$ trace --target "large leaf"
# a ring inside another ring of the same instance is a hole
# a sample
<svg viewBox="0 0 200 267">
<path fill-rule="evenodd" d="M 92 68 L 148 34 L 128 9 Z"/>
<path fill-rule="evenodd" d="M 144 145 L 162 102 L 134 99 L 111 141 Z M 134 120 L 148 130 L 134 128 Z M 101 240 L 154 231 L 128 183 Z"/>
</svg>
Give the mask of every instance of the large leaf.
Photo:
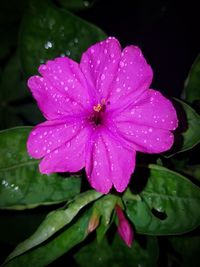
<svg viewBox="0 0 200 267">
<path fill-rule="evenodd" d="M 174 148 L 170 151 L 171 152 L 166 154 L 166 158 L 172 156 L 177 153 L 183 152 L 193 148 L 195 146 L 200 142 L 200 116 L 196 113 L 194 109 L 184 102 L 180 100 L 176 99 L 175 100 L 175 105 L 177 110 L 179 122 L 179 124 L 178 128 L 175 133 L 175 141 Z"/>
<path fill-rule="evenodd" d="M 192 66 L 186 81 L 184 90 L 185 98 L 187 101 L 191 103 L 196 100 L 200 100 L 200 56 L 199 54 Z"/>
<path fill-rule="evenodd" d="M 31 208 L 40 205 L 58 203 L 69 199 L 79 193 L 80 189 L 80 179 L 77 177 L 64 178 L 57 175 L 56 174 L 48 176 L 40 174 L 38 170 L 38 162 L 32 159 L 27 155 L 26 148 L 26 140 L 31 128 L 29 127 L 21 127 L 5 130 L 0 132 L 0 208 L 5 208 L 20 209 Z"/>
<path fill-rule="evenodd" d="M 197 227 L 200 223 L 200 211 L 199 207 L 200 203 L 200 189 L 187 179 L 181 175 L 163 167 L 155 165 L 151 165 L 147 168 L 139 168 L 138 173 L 135 180 L 140 183 L 142 179 L 148 179 L 146 184 L 141 192 L 137 194 L 133 194 L 129 191 L 126 192 L 123 198 L 125 202 L 127 215 L 133 223 L 136 228 L 137 232 L 153 235 L 166 235 L 183 233 L 191 230 Z"/>
<path fill-rule="evenodd" d="M 113 241 L 110 245 L 105 238 L 100 244 L 95 241 L 81 249 L 75 256 L 75 258 L 78 263 L 80 267 L 94 267 L 92 266 L 101 267 L 107 266 L 124 267 L 124 266 L 131 267 L 136 267 L 140 266 L 145 267 L 152 267 L 156 266 L 156 262 L 158 257 L 158 247 L 156 238 L 152 237 L 146 238 L 146 245 L 144 241 L 142 246 L 139 242 L 134 240 L 132 247 L 129 249 L 117 235 Z"/>
<path fill-rule="evenodd" d="M 101 197 L 101 194 L 95 191 L 91 190 L 81 194 L 71 203 L 69 205 L 66 209 L 62 210 L 62 209 L 54 211 L 48 214 L 44 221 L 41 224 L 38 228 L 33 234 L 33 235 L 18 245 L 15 249 L 9 256 L 7 260 L 9 260 L 27 251 L 43 242 L 53 235 L 62 228 L 71 222 L 72 220 L 83 207 L 98 198 Z"/>
<path fill-rule="evenodd" d="M 20 44 L 22 63 L 25 70 L 29 75 L 36 73 L 38 66 L 46 60 L 65 55 L 77 60 L 79 60 L 82 53 L 84 51 L 92 44 L 106 38 L 106 36 L 100 29 L 89 23 L 72 14 L 66 10 L 57 8 L 50 1 L 46 0 L 43 1 L 33 0 L 24 18 L 21 29 Z"/>
<path fill-rule="evenodd" d="M 31 267 L 35 266 L 40 267 L 46 266 L 53 261 L 58 258 L 69 250 L 74 246 L 84 240 L 88 234 L 88 225 L 91 214 L 91 210 L 85 212 L 79 220 L 74 224 L 61 233 L 56 237 L 52 239 L 48 242 L 20 256 L 15 258 L 6 264 L 4 266 L 11 267 L 23 267 L 21 266 Z"/>
</svg>

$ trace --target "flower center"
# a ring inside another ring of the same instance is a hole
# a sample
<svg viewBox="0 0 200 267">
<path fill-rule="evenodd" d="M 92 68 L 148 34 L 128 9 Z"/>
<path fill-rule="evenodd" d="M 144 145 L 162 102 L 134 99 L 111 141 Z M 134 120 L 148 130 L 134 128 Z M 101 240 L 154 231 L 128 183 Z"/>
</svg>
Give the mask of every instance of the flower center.
<svg viewBox="0 0 200 267">
<path fill-rule="evenodd" d="M 96 124 L 94 125 L 98 125 L 102 123 L 103 116 L 103 112 L 104 113 L 106 109 L 105 100 L 103 99 L 100 104 L 99 102 L 98 104 L 93 106 L 93 108 L 94 114 L 93 112 L 92 121 Z"/>
</svg>

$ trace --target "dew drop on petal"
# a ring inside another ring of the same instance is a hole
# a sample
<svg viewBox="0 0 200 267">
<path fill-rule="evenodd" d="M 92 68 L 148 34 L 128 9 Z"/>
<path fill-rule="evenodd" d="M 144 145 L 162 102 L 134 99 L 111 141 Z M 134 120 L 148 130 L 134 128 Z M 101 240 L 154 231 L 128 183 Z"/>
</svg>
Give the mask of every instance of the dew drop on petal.
<svg viewBox="0 0 200 267">
<path fill-rule="evenodd" d="M 103 73 L 101 76 L 101 80 L 104 80 L 105 79 L 105 75 Z"/>
<path fill-rule="evenodd" d="M 97 166 L 97 161 L 94 161 L 94 166 Z"/>
</svg>

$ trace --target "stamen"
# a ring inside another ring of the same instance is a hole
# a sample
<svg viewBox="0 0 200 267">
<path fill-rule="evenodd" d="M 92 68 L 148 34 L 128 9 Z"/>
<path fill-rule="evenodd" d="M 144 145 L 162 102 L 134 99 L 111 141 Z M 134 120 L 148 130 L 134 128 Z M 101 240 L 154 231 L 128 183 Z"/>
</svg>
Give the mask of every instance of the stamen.
<svg viewBox="0 0 200 267">
<path fill-rule="evenodd" d="M 98 105 L 93 106 L 93 110 L 97 112 L 100 112 L 102 109 L 102 105 L 100 104 L 96 104 Z"/>
<path fill-rule="evenodd" d="M 93 106 L 93 110 L 97 112 L 104 112 L 106 107 L 105 103 L 106 105 L 106 103 L 105 99 L 102 99 L 101 101 L 101 105 L 99 102 L 97 105 Z"/>
</svg>

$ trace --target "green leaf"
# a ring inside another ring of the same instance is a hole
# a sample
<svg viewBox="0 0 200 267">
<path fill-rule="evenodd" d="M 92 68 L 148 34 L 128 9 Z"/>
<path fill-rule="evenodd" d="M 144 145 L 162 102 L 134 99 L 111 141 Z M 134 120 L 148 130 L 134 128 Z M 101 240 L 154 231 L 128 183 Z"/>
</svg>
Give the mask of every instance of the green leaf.
<svg viewBox="0 0 200 267">
<path fill-rule="evenodd" d="M 91 202 L 100 197 L 101 197 L 101 194 L 93 190 L 91 190 L 81 194 L 72 202 L 69 205 L 65 210 L 60 209 L 49 213 L 45 219 L 39 227 L 33 234 L 33 235 L 18 245 L 12 253 L 8 256 L 7 261 L 27 251 L 43 242 L 53 235 L 59 230 L 61 229 L 72 221 L 72 220 L 78 213 L 82 208 Z"/>
<path fill-rule="evenodd" d="M 35 266 L 40 267 L 46 266 L 53 261 L 68 251 L 73 247 L 84 240 L 88 234 L 88 225 L 91 214 L 91 210 L 84 213 L 80 219 L 71 226 L 57 236 L 46 243 L 20 256 L 15 258 L 6 264 L 4 265 L 7 267 L 20 267 L 24 266 L 29 267 Z"/>
<path fill-rule="evenodd" d="M 152 267 L 156 266 L 156 262 L 158 257 L 158 246 L 156 238 L 152 237 L 148 237 L 146 240 L 146 247 L 144 247 L 136 240 L 134 240 L 132 247 L 129 249 L 117 235 L 114 240 L 110 245 L 105 238 L 101 243 L 93 242 L 83 248 L 76 254 L 75 253 L 75 258 L 77 262 L 80 267 L 94 267 L 92 266 L 101 267 L 107 266 L 124 267 L 124 266 L 131 267 L 136 267 L 140 266 L 147 267 Z"/>
<path fill-rule="evenodd" d="M 135 178 L 141 185 L 141 179 L 148 179 L 143 190 L 137 194 L 133 194 L 129 191 L 126 192 L 123 197 L 126 207 L 126 211 L 128 216 L 136 228 L 137 232 L 153 235 L 161 235 L 180 234 L 191 230 L 197 227 L 200 223 L 200 211 L 199 207 L 200 203 L 200 189 L 187 179 L 181 175 L 166 168 L 155 165 L 149 165 L 149 168 L 139 168 L 137 176 Z"/>
<path fill-rule="evenodd" d="M 185 95 L 185 100 L 191 103 L 192 103 L 196 100 L 200 100 L 200 55 L 198 55 L 192 66 L 188 76 L 185 83 L 184 93 Z"/>
<path fill-rule="evenodd" d="M 114 195 L 108 194 L 100 199 L 94 203 L 93 208 L 93 214 L 94 214 L 100 218 L 100 224 L 98 228 L 97 229 L 97 240 L 100 242 L 103 238 L 110 226 L 112 222 L 112 219 L 113 211 L 115 208 L 118 198 L 118 197 Z"/>
<path fill-rule="evenodd" d="M 198 235 L 196 236 L 189 236 L 177 237 L 173 237 L 169 238 L 169 240 L 173 248 L 179 255 L 180 266 L 183 267 L 189 267 L 187 266 L 194 267 L 199 267 L 199 263 L 200 245 L 200 236 Z"/>
<path fill-rule="evenodd" d="M 106 38 L 106 36 L 104 32 L 95 26 L 87 22 L 72 14 L 66 10 L 60 9 L 55 6 L 48 0 L 40 1 L 34 0 L 36 1 L 31 1 L 31 4 L 24 17 L 21 29 L 20 42 L 20 47 L 22 62 L 24 68 L 28 75 L 34 74 L 41 63 L 45 62 L 46 60 L 65 55 L 70 57 L 75 60 L 79 60 L 82 53 L 92 44 Z"/>
<path fill-rule="evenodd" d="M 73 11 L 77 11 L 89 8 L 93 6 L 93 4 L 97 1 L 95 0 L 88 0 L 90 1 L 86 0 L 58 0 L 59 4 L 66 8 Z"/>
<path fill-rule="evenodd" d="M 80 179 L 76 177 L 65 178 L 61 177 L 56 174 L 48 176 L 40 174 L 38 170 L 38 162 L 32 159 L 27 155 L 26 148 L 26 141 L 31 128 L 29 127 L 21 127 L 5 130 L 0 132 L 0 159 L 1 157 L 0 166 L 0 208 L 5 209 L 19 209 L 32 208 L 41 205 L 46 205 L 66 201 L 80 192 Z"/>
<path fill-rule="evenodd" d="M 166 157 L 170 157 L 177 153 L 183 152 L 193 148 L 194 147 L 200 142 L 200 117 L 189 105 L 182 101 L 178 99 L 175 99 L 175 104 L 178 115 L 179 120 L 179 124 L 178 128 L 175 133 L 175 141 L 174 148 L 169 151 L 171 152 L 166 154 Z"/>
</svg>

